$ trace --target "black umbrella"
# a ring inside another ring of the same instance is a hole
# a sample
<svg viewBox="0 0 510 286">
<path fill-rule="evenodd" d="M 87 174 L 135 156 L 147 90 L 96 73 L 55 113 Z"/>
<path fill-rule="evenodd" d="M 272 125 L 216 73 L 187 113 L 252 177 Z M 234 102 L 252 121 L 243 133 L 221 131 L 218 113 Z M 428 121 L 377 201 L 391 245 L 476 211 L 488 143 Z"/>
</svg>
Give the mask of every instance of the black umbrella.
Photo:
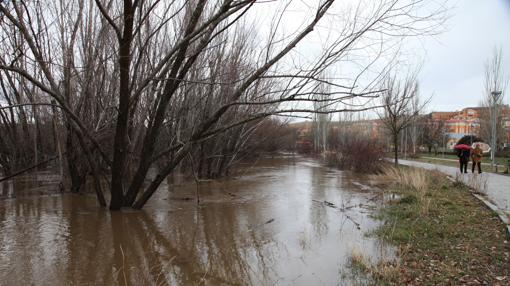
<svg viewBox="0 0 510 286">
<path fill-rule="evenodd" d="M 459 139 L 459 140 L 456 145 L 461 144 L 472 145 L 472 143 L 477 142 L 482 142 L 484 141 L 480 138 L 474 135 L 466 135 Z"/>
</svg>

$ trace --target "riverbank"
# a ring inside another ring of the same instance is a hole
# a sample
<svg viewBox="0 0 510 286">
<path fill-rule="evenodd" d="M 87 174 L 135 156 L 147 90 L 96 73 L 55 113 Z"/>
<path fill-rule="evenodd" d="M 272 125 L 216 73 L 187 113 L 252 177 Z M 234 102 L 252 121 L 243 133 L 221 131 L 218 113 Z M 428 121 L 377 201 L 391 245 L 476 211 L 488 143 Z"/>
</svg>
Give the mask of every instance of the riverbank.
<svg viewBox="0 0 510 286">
<path fill-rule="evenodd" d="M 398 260 L 385 268 L 393 268 L 393 271 L 375 271 L 373 266 L 364 267 L 371 272 L 378 284 L 395 285 L 510 285 L 510 242 L 504 226 L 495 214 L 472 196 L 464 185 L 447 180 L 440 172 L 409 168 L 401 168 L 400 170 L 392 169 L 386 174 L 387 180 L 386 190 L 399 198 L 389 203 L 381 210 L 380 217 L 386 221 L 374 234 L 378 237 L 398 246 Z M 395 182 L 391 183 L 391 177 Z"/>
</svg>

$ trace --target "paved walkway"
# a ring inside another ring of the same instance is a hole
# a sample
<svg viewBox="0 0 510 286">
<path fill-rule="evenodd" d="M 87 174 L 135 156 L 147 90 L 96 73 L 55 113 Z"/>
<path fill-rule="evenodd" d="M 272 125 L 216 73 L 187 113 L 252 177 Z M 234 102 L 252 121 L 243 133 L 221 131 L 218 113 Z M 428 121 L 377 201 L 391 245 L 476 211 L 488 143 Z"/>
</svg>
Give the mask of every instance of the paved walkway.
<svg viewBox="0 0 510 286">
<path fill-rule="evenodd" d="M 481 174 L 476 174 L 469 173 L 461 175 L 464 183 L 470 185 L 475 184 L 477 179 L 480 182 L 486 182 L 487 187 L 485 192 L 490 200 L 500 209 L 504 211 L 508 214 L 510 214 L 510 176 L 506 176 L 486 172 Z M 455 178 L 458 174 L 460 175 L 458 168 L 436 164 L 433 164 L 415 161 L 403 160 L 398 159 L 400 164 L 432 170 L 438 170 Z"/>
</svg>

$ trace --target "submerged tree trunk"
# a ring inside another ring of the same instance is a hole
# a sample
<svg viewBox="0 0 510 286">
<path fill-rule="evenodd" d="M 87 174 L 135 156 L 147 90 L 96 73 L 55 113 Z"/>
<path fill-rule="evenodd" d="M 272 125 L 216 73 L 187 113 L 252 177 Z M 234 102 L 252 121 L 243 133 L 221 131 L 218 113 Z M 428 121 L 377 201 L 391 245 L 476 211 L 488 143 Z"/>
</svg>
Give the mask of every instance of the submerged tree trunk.
<svg viewBox="0 0 510 286">
<path fill-rule="evenodd" d="M 74 133 L 71 127 L 67 127 L 66 150 L 66 154 L 67 168 L 71 181 L 70 191 L 73 193 L 78 193 L 85 182 L 86 173 L 85 175 L 79 166 L 80 162 L 80 158 L 77 154 L 78 150 L 77 150 L 74 138 Z"/>
</svg>

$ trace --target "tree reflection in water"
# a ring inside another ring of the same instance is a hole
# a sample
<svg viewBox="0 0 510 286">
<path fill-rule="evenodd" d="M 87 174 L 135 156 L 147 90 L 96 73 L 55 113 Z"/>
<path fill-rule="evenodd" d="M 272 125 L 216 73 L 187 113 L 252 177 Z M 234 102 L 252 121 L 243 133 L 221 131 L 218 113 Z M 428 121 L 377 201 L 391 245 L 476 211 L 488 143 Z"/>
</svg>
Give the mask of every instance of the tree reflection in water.
<svg viewBox="0 0 510 286">
<path fill-rule="evenodd" d="M 0 279 L 9 285 L 36 284 L 67 285 L 77 284 L 160 285 L 261 285 L 286 284 L 309 285 L 320 283 L 329 284 L 349 284 L 341 275 L 354 248 L 359 249 L 374 260 L 387 251 L 378 241 L 363 235 L 379 224 L 371 219 L 368 212 L 362 205 L 375 204 L 369 200 L 374 194 L 357 191 L 350 181 L 360 179 L 323 167 L 312 160 L 299 158 L 295 161 L 280 158 L 265 162 L 236 179 L 201 183 L 200 189 L 203 203 L 197 207 L 193 200 L 181 200 L 194 194 L 196 188 L 193 184 L 168 187 L 169 192 L 162 191 L 143 211 L 117 212 L 112 213 L 97 208 L 94 197 L 83 195 L 32 196 L 3 200 L 0 210 Z M 353 206 L 345 213 L 316 202 L 327 201 L 340 206 Z M 360 223 L 360 231 L 352 221 Z"/>
</svg>

